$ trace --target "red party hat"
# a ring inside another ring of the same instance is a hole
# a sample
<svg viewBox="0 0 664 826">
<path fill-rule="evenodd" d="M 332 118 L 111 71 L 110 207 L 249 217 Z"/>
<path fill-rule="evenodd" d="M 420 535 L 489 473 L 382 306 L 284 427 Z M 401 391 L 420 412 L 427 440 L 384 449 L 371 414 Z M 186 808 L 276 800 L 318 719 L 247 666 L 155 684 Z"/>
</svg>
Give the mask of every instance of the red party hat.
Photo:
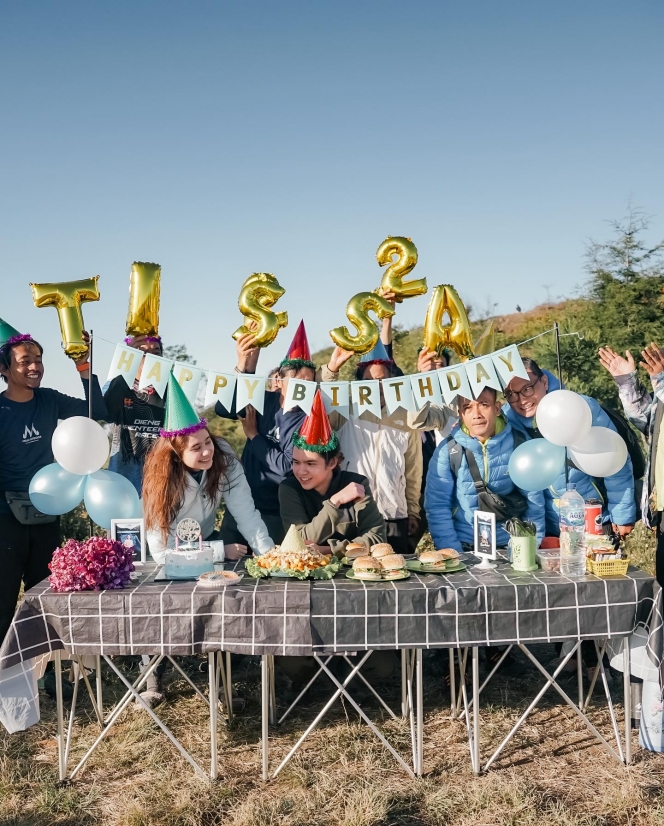
<svg viewBox="0 0 664 826">
<path fill-rule="evenodd" d="M 293 339 L 290 345 L 284 361 L 302 361 L 311 362 L 311 355 L 306 332 L 303 320 L 299 324 Z"/>
<path fill-rule="evenodd" d="M 312 406 L 311 411 L 293 437 L 293 443 L 298 447 L 306 451 L 322 453 L 332 451 L 338 447 L 338 439 L 331 427 L 322 399 L 321 391 L 317 390 Z"/>
</svg>

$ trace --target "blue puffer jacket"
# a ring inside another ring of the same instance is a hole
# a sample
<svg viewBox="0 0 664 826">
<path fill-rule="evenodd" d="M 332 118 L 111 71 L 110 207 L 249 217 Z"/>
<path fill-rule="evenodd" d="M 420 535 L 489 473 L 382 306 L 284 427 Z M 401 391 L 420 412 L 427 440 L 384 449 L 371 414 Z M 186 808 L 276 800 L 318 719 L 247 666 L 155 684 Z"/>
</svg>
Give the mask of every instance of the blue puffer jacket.
<svg viewBox="0 0 664 826">
<path fill-rule="evenodd" d="M 451 470 L 447 442 L 442 442 L 436 449 L 429 465 L 425 495 L 425 508 L 431 534 L 436 548 L 450 547 L 460 551 L 462 542 L 473 546 L 473 512 L 478 509 L 478 496 L 464 454 L 456 481 Z M 450 434 L 462 448 L 469 448 L 473 453 L 486 485 L 493 492 L 499 495 L 507 495 L 515 489 L 508 473 L 508 463 L 513 450 L 512 427 L 501 417 L 497 422 L 500 432 L 483 444 L 463 431 L 458 424 Z M 538 545 L 544 535 L 545 521 L 544 497 L 541 491 L 531 492 L 521 491 L 528 499 L 528 507 L 522 518 L 533 521 L 537 527 Z M 497 525 L 496 543 L 498 547 L 507 545 L 509 536 L 502 526 Z"/>
<path fill-rule="evenodd" d="M 584 499 L 598 498 L 603 501 L 603 521 L 623 525 L 633 524 L 636 519 L 636 508 L 634 500 L 634 483 L 631 459 L 629 457 L 620 472 L 604 479 L 607 497 L 603 496 L 598 489 L 593 478 L 574 467 L 569 468 L 569 481 L 575 484 L 577 490 Z M 566 490 L 564 473 L 544 492 L 546 508 L 546 535 L 555 536 L 559 535 L 559 518 L 558 499 Z M 517 413 L 506 403 L 503 407 L 503 412 L 513 428 L 521 430 L 531 439 L 536 431 L 536 418 L 525 418 Z M 601 426 L 616 430 L 612 421 L 596 400 L 583 395 L 592 410 L 592 426 Z M 543 371 L 548 379 L 548 392 L 560 389 L 560 382 L 550 371 Z"/>
</svg>

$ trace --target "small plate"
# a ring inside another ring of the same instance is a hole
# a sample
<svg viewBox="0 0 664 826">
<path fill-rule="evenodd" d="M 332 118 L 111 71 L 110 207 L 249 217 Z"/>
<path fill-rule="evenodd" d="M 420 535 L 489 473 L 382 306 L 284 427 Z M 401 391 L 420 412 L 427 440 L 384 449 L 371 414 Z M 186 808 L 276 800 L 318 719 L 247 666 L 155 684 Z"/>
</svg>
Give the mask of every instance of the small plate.
<svg viewBox="0 0 664 826">
<path fill-rule="evenodd" d="M 359 581 L 371 583 L 386 582 L 391 582 L 406 579 L 410 577 L 410 571 L 403 571 L 402 574 L 397 577 L 393 577 L 389 579 L 371 580 L 362 579 L 355 576 L 355 571 L 351 568 L 346 571 L 346 577 L 351 579 L 355 579 Z"/>
<path fill-rule="evenodd" d="M 453 567 L 447 567 L 444 569 L 432 569 L 417 560 L 409 560 L 405 563 L 408 570 L 420 573 L 429 573 L 443 575 L 466 570 L 467 566 L 463 562 L 459 562 Z"/>
</svg>

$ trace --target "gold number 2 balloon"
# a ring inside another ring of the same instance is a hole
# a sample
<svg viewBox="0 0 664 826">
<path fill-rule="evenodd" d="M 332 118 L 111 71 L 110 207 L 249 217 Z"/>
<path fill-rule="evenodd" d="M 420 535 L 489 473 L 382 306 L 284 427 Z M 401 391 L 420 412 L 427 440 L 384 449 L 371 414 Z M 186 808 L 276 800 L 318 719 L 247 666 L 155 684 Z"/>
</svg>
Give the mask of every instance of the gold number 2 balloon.
<svg viewBox="0 0 664 826">
<path fill-rule="evenodd" d="M 266 347 L 274 341 L 280 328 L 288 326 L 288 312 L 272 312 L 271 308 L 286 291 L 272 273 L 253 273 L 244 283 L 241 289 L 238 301 L 240 311 L 248 321 L 234 332 L 232 337 L 237 340 L 241 336 L 248 333 L 254 333 L 257 347 Z"/>
<path fill-rule="evenodd" d="M 439 353 L 446 347 L 455 351 L 462 360 L 472 358 L 474 354 L 470 326 L 465 307 L 454 287 L 450 285 L 440 285 L 433 288 L 432 294 L 427 311 L 424 326 L 424 344 L 430 350 L 434 350 Z M 446 312 L 451 322 L 444 325 L 443 320 Z"/>
<path fill-rule="evenodd" d="M 357 335 L 351 335 L 347 327 L 343 326 L 331 330 L 330 335 L 335 344 L 345 350 L 361 354 L 367 353 L 376 345 L 379 335 L 378 329 L 372 318 L 367 313 L 373 310 L 380 319 L 392 316 L 395 312 L 389 302 L 374 292 L 361 292 L 352 297 L 346 306 L 346 314 L 349 320 L 357 329 Z"/>
<path fill-rule="evenodd" d="M 413 269 L 416 265 L 418 260 L 417 248 L 410 239 L 403 237 L 393 237 L 389 236 L 379 247 L 376 253 L 377 260 L 380 266 L 390 265 L 384 273 L 380 286 L 376 292 L 381 296 L 385 290 L 394 293 L 396 302 L 401 303 L 406 298 L 422 295 L 426 293 L 427 289 L 426 279 L 416 279 L 406 282 L 402 281 Z M 399 259 L 393 263 L 392 257 L 396 253 Z"/>
<path fill-rule="evenodd" d="M 100 297 L 98 286 L 99 275 L 91 278 L 69 282 L 30 284 L 34 303 L 37 308 L 52 306 L 57 309 L 60 325 L 64 351 L 71 359 L 76 359 L 85 354 L 88 348 L 82 338 L 82 334 L 84 327 L 81 304 L 85 302 L 98 301 Z"/>
<path fill-rule="evenodd" d="M 126 325 L 126 335 L 131 336 L 154 336 L 158 335 L 159 318 L 161 266 L 156 263 L 134 262 L 131 269 L 129 306 Z"/>
</svg>

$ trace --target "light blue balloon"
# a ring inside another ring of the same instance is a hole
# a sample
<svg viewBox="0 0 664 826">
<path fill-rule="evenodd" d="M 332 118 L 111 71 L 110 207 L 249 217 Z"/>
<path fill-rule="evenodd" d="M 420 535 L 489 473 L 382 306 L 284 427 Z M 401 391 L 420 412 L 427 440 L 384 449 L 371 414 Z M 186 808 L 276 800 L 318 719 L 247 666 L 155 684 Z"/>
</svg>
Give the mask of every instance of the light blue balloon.
<svg viewBox="0 0 664 826">
<path fill-rule="evenodd" d="M 29 487 L 29 496 L 33 506 L 43 513 L 50 515 L 62 515 L 72 510 L 80 503 L 83 498 L 86 481 L 86 476 L 74 474 L 67 471 L 58 463 L 52 463 L 42 468 L 32 477 Z"/>
<path fill-rule="evenodd" d="M 515 485 L 524 490 L 531 491 L 544 490 L 554 483 L 564 471 L 566 452 L 565 447 L 556 445 L 543 438 L 534 438 L 518 446 L 511 456 L 509 462 L 509 474 Z"/>
<path fill-rule="evenodd" d="M 135 488 L 131 482 L 120 474 L 110 471 L 100 470 L 88 475 L 84 495 L 84 503 L 89 516 L 95 523 L 109 530 L 113 519 L 127 519 L 138 518 L 143 514 L 139 498 Z"/>
</svg>

